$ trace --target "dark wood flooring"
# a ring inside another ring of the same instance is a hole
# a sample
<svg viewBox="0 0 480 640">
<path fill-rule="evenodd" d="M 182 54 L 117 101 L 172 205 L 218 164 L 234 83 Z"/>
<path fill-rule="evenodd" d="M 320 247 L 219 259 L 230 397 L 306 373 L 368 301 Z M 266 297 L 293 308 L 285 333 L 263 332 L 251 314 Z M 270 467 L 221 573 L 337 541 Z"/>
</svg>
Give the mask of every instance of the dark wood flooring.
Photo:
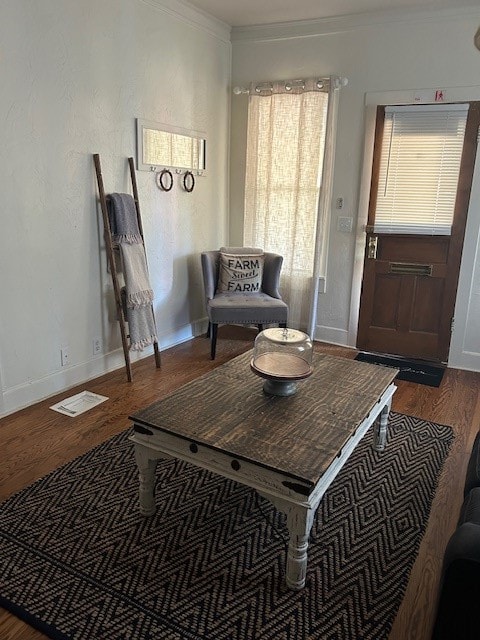
<svg viewBox="0 0 480 640">
<path fill-rule="evenodd" d="M 0 420 L 0 500 L 4 499 L 25 487 L 35 480 L 115 434 L 129 427 L 128 415 L 167 394 L 187 382 L 251 348 L 256 332 L 252 329 L 225 326 L 219 329 L 216 361 L 212 362 L 209 356 L 209 341 L 201 337 L 162 352 L 162 368 L 156 370 L 152 356 L 133 365 L 133 383 L 128 383 L 123 368 L 27 408 Z M 393 401 L 393 410 L 452 426 L 457 436 L 444 469 L 433 505 L 429 524 L 413 569 L 405 596 L 390 635 L 390 640 L 429 640 L 433 622 L 443 553 L 449 537 L 454 530 L 462 499 L 463 483 L 468 459 L 476 432 L 480 429 L 480 374 L 448 368 L 439 389 L 401 381 L 396 382 L 398 388 Z M 110 397 L 109 401 L 76 418 L 64 416 L 49 409 L 52 404 L 85 389 Z M 0 608 L 0 639 L 5 640 L 39 640 L 47 637 Z M 318 351 L 349 358 L 357 354 L 354 350 L 316 342 Z"/>
</svg>

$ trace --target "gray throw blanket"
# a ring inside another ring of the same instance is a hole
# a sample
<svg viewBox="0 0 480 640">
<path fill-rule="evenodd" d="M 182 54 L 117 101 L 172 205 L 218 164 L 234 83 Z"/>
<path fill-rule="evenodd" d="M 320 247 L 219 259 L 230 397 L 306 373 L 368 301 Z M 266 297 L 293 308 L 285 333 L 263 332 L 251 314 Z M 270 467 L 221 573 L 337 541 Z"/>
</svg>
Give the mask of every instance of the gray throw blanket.
<svg viewBox="0 0 480 640">
<path fill-rule="evenodd" d="M 142 242 L 142 237 L 140 233 L 135 202 L 132 196 L 128 194 L 118 193 L 111 193 L 107 201 L 110 227 L 113 241 L 117 243 L 137 243 Z"/>
<path fill-rule="evenodd" d="M 157 340 L 155 324 L 151 303 L 149 305 L 132 309 L 127 307 L 127 320 L 129 325 L 130 341 L 130 349 L 136 351 L 142 351 L 145 347 L 159 341 Z"/>
<path fill-rule="evenodd" d="M 109 196 L 108 205 L 109 221 L 113 241 L 119 245 L 125 283 L 125 287 L 122 292 L 130 336 L 130 349 L 142 351 L 144 347 L 157 341 L 155 322 L 152 305 L 153 291 L 149 283 L 148 272 L 143 239 L 139 229 L 136 207 L 133 197 L 128 194 L 114 193 Z"/>
<path fill-rule="evenodd" d="M 152 302 L 153 298 L 153 291 L 150 286 L 147 269 L 145 251 L 143 243 L 129 244 L 124 242 L 119 244 L 121 253 L 123 270 L 126 289 L 126 307 L 134 309 L 143 306 Z"/>
</svg>

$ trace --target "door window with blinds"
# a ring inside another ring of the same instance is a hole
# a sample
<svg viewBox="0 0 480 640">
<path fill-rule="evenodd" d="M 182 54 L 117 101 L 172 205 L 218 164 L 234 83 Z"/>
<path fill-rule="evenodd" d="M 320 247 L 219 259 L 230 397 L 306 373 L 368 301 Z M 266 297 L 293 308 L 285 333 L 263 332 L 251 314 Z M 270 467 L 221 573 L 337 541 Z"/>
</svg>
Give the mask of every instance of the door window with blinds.
<svg viewBox="0 0 480 640">
<path fill-rule="evenodd" d="M 374 231 L 379 233 L 447 235 L 451 233 L 469 104 L 452 104 L 448 105 L 419 105 L 386 107 L 380 159 L 378 188 L 376 201 Z"/>
</svg>

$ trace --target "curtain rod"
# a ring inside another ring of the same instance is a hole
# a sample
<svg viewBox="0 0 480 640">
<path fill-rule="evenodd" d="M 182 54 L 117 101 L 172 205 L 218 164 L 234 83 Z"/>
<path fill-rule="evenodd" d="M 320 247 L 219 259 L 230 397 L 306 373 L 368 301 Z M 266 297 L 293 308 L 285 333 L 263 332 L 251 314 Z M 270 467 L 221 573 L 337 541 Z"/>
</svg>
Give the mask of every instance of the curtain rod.
<svg viewBox="0 0 480 640">
<path fill-rule="evenodd" d="M 337 77 L 333 76 L 333 77 L 318 78 L 317 83 L 318 88 L 322 88 L 324 83 L 332 81 L 334 82 L 334 88 L 340 88 L 345 87 L 348 83 L 348 78 L 344 77 Z M 254 88 L 258 92 L 272 90 L 273 92 L 273 82 L 261 82 Z M 297 79 L 299 80 L 283 81 L 287 90 L 298 87 L 300 83 L 305 82 L 303 79 Z M 234 95 L 250 94 L 250 89 L 242 86 L 234 86 L 233 91 Z"/>
</svg>

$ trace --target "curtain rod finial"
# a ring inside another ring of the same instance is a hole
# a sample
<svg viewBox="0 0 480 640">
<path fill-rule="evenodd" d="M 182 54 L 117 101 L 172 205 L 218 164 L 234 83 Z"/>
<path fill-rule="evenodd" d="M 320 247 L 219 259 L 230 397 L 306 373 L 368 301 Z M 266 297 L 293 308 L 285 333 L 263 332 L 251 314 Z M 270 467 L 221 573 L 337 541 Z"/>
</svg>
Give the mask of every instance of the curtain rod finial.
<svg viewBox="0 0 480 640">
<path fill-rule="evenodd" d="M 235 95 L 248 94 L 249 92 L 250 91 L 246 88 L 238 86 L 236 86 L 233 88 L 233 92 Z"/>
</svg>

